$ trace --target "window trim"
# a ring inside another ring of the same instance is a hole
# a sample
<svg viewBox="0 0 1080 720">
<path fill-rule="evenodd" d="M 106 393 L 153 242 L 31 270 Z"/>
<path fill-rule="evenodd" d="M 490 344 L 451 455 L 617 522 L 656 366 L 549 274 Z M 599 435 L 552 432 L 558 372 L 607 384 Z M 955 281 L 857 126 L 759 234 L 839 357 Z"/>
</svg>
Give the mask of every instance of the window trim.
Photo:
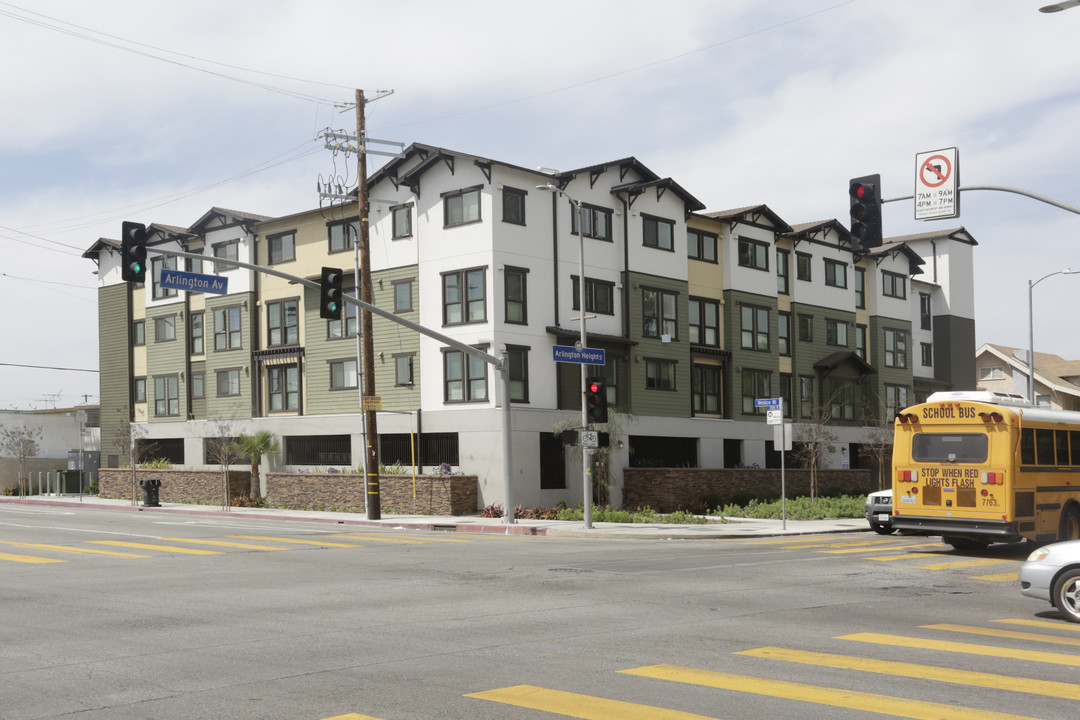
<svg viewBox="0 0 1080 720">
<path fill-rule="evenodd" d="M 347 390 L 357 390 L 359 386 L 359 365 L 356 357 L 347 357 L 327 360 L 328 376 L 328 390 L 332 392 Z M 335 366 L 341 366 L 341 370 L 342 384 L 335 384 Z M 347 371 L 347 364 L 352 363 L 354 367 L 351 376 Z M 350 377 L 353 384 L 348 384 Z"/>
<path fill-rule="evenodd" d="M 409 387 L 414 385 L 415 381 L 415 352 L 409 352 L 405 353 L 396 353 L 391 356 L 394 361 L 395 377 L 395 387 Z M 408 359 L 408 379 L 403 382 L 401 377 L 399 361 L 403 359 Z"/>
<path fill-rule="evenodd" d="M 692 228 L 687 228 L 687 258 L 718 265 L 719 261 L 718 255 L 719 239 L 718 234 Z M 705 247 L 711 247 L 711 258 L 706 256 Z"/>
<path fill-rule="evenodd" d="M 644 389 L 666 392 L 677 392 L 678 360 L 670 358 L 644 357 L 643 361 L 645 365 L 645 379 Z M 670 370 L 670 386 L 665 386 L 659 383 L 664 380 L 664 370 Z M 658 371 L 650 376 L 651 369 Z"/>
<path fill-rule="evenodd" d="M 238 397 L 242 395 L 241 382 L 240 367 L 215 368 L 215 397 Z M 227 376 L 232 373 L 236 373 L 236 392 L 227 392 L 223 394 L 221 391 L 221 385 L 222 375 Z"/>
<path fill-rule="evenodd" d="M 155 390 L 154 417 L 180 417 L 180 409 L 179 375 L 175 373 L 153 376 Z M 165 394 L 165 399 L 159 399 L 157 390 L 159 390 L 157 384 L 159 380 L 164 382 Z M 176 388 L 176 394 L 175 398 L 169 394 L 169 389 L 170 379 Z M 165 413 L 159 412 L 159 403 L 165 403 Z M 173 401 L 176 406 L 176 412 L 170 412 Z"/>
<path fill-rule="evenodd" d="M 391 239 L 394 240 L 409 238 L 413 236 L 412 210 L 413 204 L 410 202 L 389 207 L 391 223 Z M 400 212 L 406 219 L 406 230 L 404 234 L 399 234 L 397 221 Z"/>
<path fill-rule="evenodd" d="M 177 341 L 176 323 L 177 319 L 176 314 L 170 314 L 153 317 L 155 338 L 154 345 L 158 344 Z M 171 337 L 166 337 L 162 338 L 158 328 L 166 325 L 171 326 L 172 330 Z"/>
<path fill-rule="evenodd" d="M 229 306 L 213 307 L 214 332 L 214 352 L 226 352 L 238 350 L 243 350 L 243 317 L 241 305 L 227 305 Z M 227 322 L 224 332 L 218 330 L 217 317 L 219 312 L 225 313 L 226 321 L 235 309 L 238 320 L 238 328 L 232 329 Z M 232 346 L 232 337 L 234 332 L 239 335 L 238 345 Z M 224 347 L 218 347 L 218 340 L 219 336 L 223 336 L 226 342 Z"/>
<path fill-rule="evenodd" d="M 522 226 L 526 226 L 526 197 L 529 191 L 513 187 L 507 186 L 503 186 L 501 190 L 502 217 L 501 222 Z M 507 202 L 510 197 L 516 198 L 519 204 L 520 210 L 520 220 L 508 219 L 506 210 L 507 208 Z"/>
<path fill-rule="evenodd" d="M 233 239 L 212 244 L 211 249 L 212 256 L 214 260 L 210 261 L 214 264 L 215 274 L 237 269 L 239 266 L 229 266 L 228 260 L 239 260 L 239 252 L 240 238 Z M 225 254 L 220 254 L 227 251 L 231 247 L 235 247 L 235 253 L 236 257 L 229 257 Z"/>
<path fill-rule="evenodd" d="M 688 340 L 691 344 L 709 347 L 719 347 L 721 342 L 721 312 L 719 300 L 691 295 L 688 299 Z M 705 311 L 707 307 L 712 307 L 715 312 L 715 325 L 708 325 L 707 316 Z M 698 308 L 699 323 L 694 323 L 691 308 L 696 304 Z M 715 342 L 708 342 L 707 334 L 710 329 L 714 332 Z M 698 328 L 698 338 L 695 342 L 693 335 L 694 328 Z"/>
<path fill-rule="evenodd" d="M 737 238 L 737 260 L 738 266 L 756 270 L 769 272 L 769 250 L 772 246 L 768 242 L 748 237 L 741 236 Z M 744 262 L 743 251 L 744 247 L 748 247 L 751 251 L 749 264 Z"/>
<path fill-rule="evenodd" d="M 907 276 L 891 271 L 882 269 L 882 296 L 897 299 L 906 300 L 907 296 Z"/>
<path fill-rule="evenodd" d="M 281 298 L 266 302 L 266 341 L 267 347 L 283 347 L 299 344 L 300 314 L 300 300 L 298 296 L 293 298 Z M 271 325 L 271 309 L 275 306 L 280 306 L 279 317 L 281 321 L 280 325 Z M 291 326 L 287 321 L 288 315 L 287 309 L 290 304 L 294 306 L 293 316 L 294 322 Z M 272 338 L 275 330 L 280 332 L 281 337 L 279 342 L 273 342 Z M 290 328 L 295 332 L 295 340 L 290 342 L 289 337 Z"/>
<path fill-rule="evenodd" d="M 482 209 L 481 192 L 483 185 L 476 185 L 445 192 L 439 195 L 443 202 L 444 220 L 444 228 L 450 228 L 479 223 L 483 221 Z M 466 219 L 464 196 L 476 193 L 476 219 Z M 461 220 L 456 222 L 450 222 L 451 209 L 449 204 L 456 199 L 461 199 Z"/>
<path fill-rule="evenodd" d="M 796 261 L 796 280 L 807 282 L 812 282 L 812 274 L 813 256 L 810 254 L 796 251 L 795 255 Z"/>
<path fill-rule="evenodd" d="M 398 313 L 411 312 L 415 309 L 413 301 L 413 291 L 415 278 L 399 279 L 391 281 L 391 288 L 393 295 L 393 312 Z M 398 289 L 406 285 L 408 289 L 408 306 L 398 306 Z"/>
<path fill-rule="evenodd" d="M 885 327 L 883 331 L 882 357 L 884 366 L 888 368 L 903 369 L 908 369 L 907 354 L 909 333 L 905 330 L 897 328 L 891 328 Z M 896 347 L 898 338 L 903 344 L 903 349 L 898 351 Z M 889 350 L 889 345 L 890 335 L 892 339 L 893 350 Z M 897 364 L 898 356 L 901 362 Z M 892 362 L 889 361 L 891 356 Z"/>
<path fill-rule="evenodd" d="M 487 363 L 472 356 L 463 351 L 451 348 L 443 348 L 443 382 L 444 404 L 466 404 L 485 403 L 489 401 L 490 394 L 488 386 L 489 376 Z M 448 374 L 448 365 L 450 358 L 460 356 L 462 375 L 460 379 L 450 381 Z M 450 386 L 450 382 L 461 382 L 461 399 L 450 399 Z M 473 383 L 483 380 L 483 398 L 473 398 L 472 387 Z M 475 367 L 480 369 L 482 374 L 478 377 L 473 377 L 470 372 Z M 486 346 L 473 346 L 482 350 L 486 350 Z"/>
<path fill-rule="evenodd" d="M 334 254 L 349 251 L 352 247 L 352 234 L 355 233 L 355 237 L 359 236 L 359 217 L 353 217 L 345 219 L 326 223 L 327 233 L 327 254 Z M 338 248 L 334 248 L 334 229 L 339 227 L 343 228 L 342 235 L 342 246 Z"/>
<path fill-rule="evenodd" d="M 272 365 L 267 368 L 267 412 L 274 413 L 296 413 L 300 411 L 302 402 L 301 397 L 301 382 L 299 363 L 286 363 L 278 365 Z M 272 377 L 278 373 L 282 374 L 282 381 L 281 390 L 277 392 L 273 391 Z M 288 388 L 288 377 L 290 369 L 294 371 L 296 376 L 296 389 L 291 392 Z M 280 396 L 282 400 L 282 408 L 273 409 L 273 400 L 274 396 Z M 295 399 L 295 405 L 290 406 L 290 398 Z"/>
<path fill-rule="evenodd" d="M 583 223 L 591 230 L 584 233 L 584 237 L 613 243 L 613 226 L 612 222 L 613 210 L 585 203 L 579 203 Z M 571 235 L 579 235 L 577 226 L 578 218 L 578 208 L 572 203 L 568 203 L 571 210 Z M 601 235 L 596 233 L 596 220 L 597 216 L 604 216 L 606 234 Z"/>
<path fill-rule="evenodd" d="M 679 304 L 680 292 L 653 287 L 641 286 L 641 297 L 642 337 L 660 339 L 667 335 L 672 342 L 679 339 L 678 333 L 679 327 Z M 655 334 L 648 332 L 648 322 L 653 317 L 646 314 L 646 293 L 657 293 L 657 301 L 656 330 Z M 671 318 L 666 315 L 665 301 L 670 296 L 672 307 L 674 314 Z M 674 332 L 665 332 L 670 323 L 673 327 Z"/>
<path fill-rule="evenodd" d="M 146 345 L 146 324 L 145 319 L 132 320 L 132 335 L 131 339 L 133 347 L 142 347 Z"/>
<path fill-rule="evenodd" d="M 657 216 L 650 215 L 642 213 L 642 243 L 644 247 L 672 252 L 675 250 L 674 244 L 675 232 L 675 221 Z M 660 225 L 665 225 L 669 228 L 667 237 L 668 243 L 666 246 L 660 242 Z M 650 233 L 649 228 L 654 225 L 655 227 L 653 234 L 655 238 L 654 242 L 650 243 L 649 238 Z"/>
<path fill-rule="evenodd" d="M 616 282 L 586 277 L 585 282 L 585 294 L 586 312 L 607 315 L 614 315 L 616 306 L 615 299 Z M 579 276 L 571 274 L 571 284 L 572 296 L 571 309 L 580 311 L 580 301 Z M 605 296 L 609 295 L 611 300 L 610 309 L 598 309 L 597 305 L 598 289 L 610 290 L 609 294 L 605 292 Z"/>
<path fill-rule="evenodd" d="M 296 230 L 290 230 L 283 232 L 277 233 L 267 236 L 267 262 L 269 266 L 296 261 Z M 291 256 L 285 256 L 282 252 L 282 247 L 278 247 L 278 252 L 282 256 L 275 260 L 274 243 L 283 241 L 286 238 L 291 238 Z"/>
<path fill-rule="evenodd" d="M 528 325 L 528 275 L 530 271 L 526 268 L 508 265 L 504 267 L 504 298 L 504 322 L 508 324 L 523 325 Z M 521 298 L 512 300 L 509 283 L 511 275 L 520 277 Z M 521 320 L 510 320 L 510 308 L 512 303 L 521 305 Z"/>
<path fill-rule="evenodd" d="M 848 321 L 831 318 L 826 318 L 826 344 L 835 347 L 849 347 L 848 329 L 849 325 Z M 840 328 L 843 327 L 843 342 L 840 342 Z"/>
<path fill-rule="evenodd" d="M 474 267 L 440 273 L 441 280 L 442 322 L 443 326 L 454 326 L 486 323 L 488 319 L 487 308 L 488 293 L 487 286 L 487 266 L 482 266 Z M 480 287 L 482 291 L 481 301 L 483 306 L 482 317 L 475 319 L 470 318 L 469 309 L 470 301 L 468 294 L 468 279 L 469 275 L 478 271 L 481 275 Z M 460 299 L 454 303 L 447 302 L 446 289 L 447 291 L 446 280 L 453 276 L 457 276 L 459 284 Z M 455 305 L 460 306 L 460 319 L 451 323 L 448 319 L 448 309 Z"/>
<path fill-rule="evenodd" d="M 824 258 L 825 278 L 825 286 L 843 289 L 847 289 L 848 285 L 847 276 L 848 263 L 843 262 L 832 258 Z M 842 269 L 842 282 L 837 282 L 837 272 Z"/>
<path fill-rule="evenodd" d="M 790 250 L 778 248 L 776 250 L 776 258 L 778 285 L 777 294 L 790 295 Z"/>
<path fill-rule="evenodd" d="M 206 326 L 205 310 L 189 311 L 189 328 L 188 332 L 189 336 L 189 351 L 191 355 L 205 355 L 206 351 L 206 336 L 205 332 Z M 201 345 L 201 349 L 197 351 L 195 345 L 197 340 Z M 198 327 L 198 331 L 196 331 L 196 318 L 199 318 Z"/>
<path fill-rule="evenodd" d="M 531 350 L 530 346 L 508 344 L 504 347 L 507 353 L 510 391 L 510 402 L 526 404 L 530 402 L 529 384 L 529 355 Z M 523 392 L 523 397 L 514 397 L 514 381 L 520 382 Z M 521 360 L 516 369 L 514 360 L 515 355 Z M 515 377 L 515 371 L 520 371 L 520 377 Z"/>
</svg>

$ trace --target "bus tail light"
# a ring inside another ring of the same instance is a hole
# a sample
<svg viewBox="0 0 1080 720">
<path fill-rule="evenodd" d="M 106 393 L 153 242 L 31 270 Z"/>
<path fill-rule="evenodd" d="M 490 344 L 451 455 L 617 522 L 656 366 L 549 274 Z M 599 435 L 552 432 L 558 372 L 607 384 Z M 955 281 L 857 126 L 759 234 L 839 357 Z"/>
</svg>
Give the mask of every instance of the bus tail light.
<svg viewBox="0 0 1080 720">
<path fill-rule="evenodd" d="M 985 485 L 987 484 L 992 485 L 1004 485 L 1004 473 L 998 472 L 983 472 L 981 475 L 981 483 Z"/>
<path fill-rule="evenodd" d="M 980 412 L 979 417 L 985 422 L 991 422 L 998 423 L 1002 422 L 1004 418 L 1002 414 L 998 412 L 993 412 L 989 413 L 985 412 Z"/>
<path fill-rule="evenodd" d="M 901 424 L 910 423 L 914 424 L 918 422 L 918 418 L 916 414 L 912 413 L 900 413 L 896 416 L 898 420 Z"/>
<path fill-rule="evenodd" d="M 918 481 L 918 470 L 905 470 L 903 471 L 898 471 L 897 478 L 899 482 L 907 482 L 914 483 Z"/>
</svg>

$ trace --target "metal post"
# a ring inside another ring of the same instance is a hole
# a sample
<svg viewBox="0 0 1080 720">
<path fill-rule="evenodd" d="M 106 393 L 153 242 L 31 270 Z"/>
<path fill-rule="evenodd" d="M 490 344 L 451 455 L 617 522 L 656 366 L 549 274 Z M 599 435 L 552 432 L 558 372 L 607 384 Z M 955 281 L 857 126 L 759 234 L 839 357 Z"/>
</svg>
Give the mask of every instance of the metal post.
<svg viewBox="0 0 1080 720">
<path fill-rule="evenodd" d="M 583 351 L 587 346 L 586 319 L 586 283 L 584 259 L 584 237 L 583 214 L 580 202 L 570 199 L 576 208 L 578 233 L 579 237 L 579 301 L 580 323 L 580 350 Z M 584 513 L 584 526 L 587 530 L 592 528 L 592 488 L 591 465 L 591 449 L 582 446 L 582 458 Z M 581 424 L 583 433 L 588 426 L 587 407 L 587 372 L 585 363 L 581 363 L 580 367 L 581 391 Z"/>
<path fill-rule="evenodd" d="M 1050 273 L 1034 281 L 1029 280 L 1028 294 L 1029 316 L 1029 352 L 1028 363 L 1029 367 L 1028 378 L 1028 398 L 1032 405 L 1036 405 L 1034 376 L 1035 372 L 1033 329 L 1033 287 L 1044 280 L 1057 275 L 1080 273 L 1080 271 L 1073 271 L 1067 267 L 1067 269 Z"/>
<path fill-rule="evenodd" d="M 502 363 L 500 370 L 502 382 L 502 396 L 503 408 L 501 416 L 502 422 L 503 446 L 504 503 L 504 521 L 507 526 L 515 524 L 515 508 L 512 495 L 513 484 L 512 471 L 512 458 L 511 419 L 510 408 L 511 402 L 510 391 L 510 371 L 509 352 L 505 350 L 501 353 Z"/>
</svg>

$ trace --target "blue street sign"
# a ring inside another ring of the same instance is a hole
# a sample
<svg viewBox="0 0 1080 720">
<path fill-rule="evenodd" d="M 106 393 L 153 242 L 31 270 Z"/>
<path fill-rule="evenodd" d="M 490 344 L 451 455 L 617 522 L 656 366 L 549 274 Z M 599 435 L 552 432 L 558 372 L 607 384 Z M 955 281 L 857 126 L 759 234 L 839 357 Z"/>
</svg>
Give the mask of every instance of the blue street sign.
<svg viewBox="0 0 1080 720">
<path fill-rule="evenodd" d="M 765 399 L 755 399 L 755 408 L 763 408 L 779 410 L 781 409 L 782 398 L 767 398 Z"/>
<path fill-rule="evenodd" d="M 217 294 L 227 294 L 227 278 L 214 275 L 207 275 L 168 269 L 162 269 L 159 283 L 162 288 Z"/>
<path fill-rule="evenodd" d="M 606 365 L 606 355 L 605 350 L 601 349 L 583 348 L 579 351 L 576 347 L 555 345 L 553 348 L 553 359 L 557 362 L 564 362 L 595 365 Z"/>
</svg>

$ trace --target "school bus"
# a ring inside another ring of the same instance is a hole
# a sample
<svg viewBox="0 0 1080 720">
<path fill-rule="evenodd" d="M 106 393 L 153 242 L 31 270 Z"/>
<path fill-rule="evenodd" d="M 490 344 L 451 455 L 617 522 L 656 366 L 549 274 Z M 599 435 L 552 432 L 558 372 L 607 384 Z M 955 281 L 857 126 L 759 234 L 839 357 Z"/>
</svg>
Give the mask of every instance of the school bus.
<svg viewBox="0 0 1080 720">
<path fill-rule="evenodd" d="M 980 391 L 934 393 L 923 403 L 900 410 L 894 422 L 892 527 L 910 534 L 942 536 L 945 542 L 957 548 L 981 548 L 992 542 L 1015 542 L 1025 539 L 1041 542 L 1080 539 L 1080 412 L 1053 410 L 1035 406 L 1016 395 Z"/>
</svg>

